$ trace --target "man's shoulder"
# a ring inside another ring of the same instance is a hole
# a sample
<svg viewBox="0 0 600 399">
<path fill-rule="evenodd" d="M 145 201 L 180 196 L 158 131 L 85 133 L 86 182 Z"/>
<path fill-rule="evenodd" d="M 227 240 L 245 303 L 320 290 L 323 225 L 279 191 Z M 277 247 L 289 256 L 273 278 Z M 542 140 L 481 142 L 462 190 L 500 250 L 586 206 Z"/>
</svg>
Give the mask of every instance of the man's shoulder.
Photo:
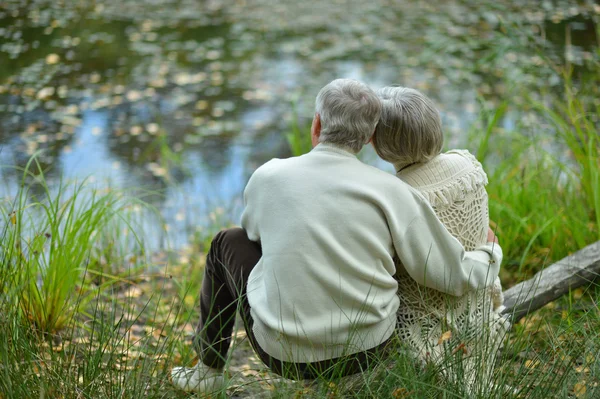
<svg viewBox="0 0 600 399">
<path fill-rule="evenodd" d="M 254 174 L 271 174 L 285 169 L 292 166 L 293 163 L 296 162 L 299 157 L 292 157 L 290 158 L 273 158 L 260 166 L 255 170 Z"/>
<path fill-rule="evenodd" d="M 268 161 L 257 168 L 253 173 L 251 177 L 251 181 L 263 181 L 271 179 L 277 176 L 282 176 L 286 175 L 288 170 L 294 170 L 294 165 L 299 157 L 292 157 L 290 158 L 274 158 Z"/>
<path fill-rule="evenodd" d="M 268 173 L 269 172 L 276 169 L 280 165 L 282 161 L 286 161 L 284 159 L 274 158 L 272 158 L 272 159 L 259 166 L 255 171 L 254 174 Z"/>
</svg>

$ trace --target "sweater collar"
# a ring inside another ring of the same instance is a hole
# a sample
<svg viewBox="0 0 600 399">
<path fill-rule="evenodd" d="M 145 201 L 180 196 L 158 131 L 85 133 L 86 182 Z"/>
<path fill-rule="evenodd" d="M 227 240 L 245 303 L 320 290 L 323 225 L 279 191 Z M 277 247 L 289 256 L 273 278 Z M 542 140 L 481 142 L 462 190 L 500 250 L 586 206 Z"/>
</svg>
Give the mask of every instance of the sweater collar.
<svg viewBox="0 0 600 399">
<path fill-rule="evenodd" d="M 320 143 L 313 148 L 311 152 L 324 152 L 333 153 L 344 156 L 349 157 L 356 158 L 356 154 L 351 151 L 345 147 L 330 143 Z"/>
</svg>

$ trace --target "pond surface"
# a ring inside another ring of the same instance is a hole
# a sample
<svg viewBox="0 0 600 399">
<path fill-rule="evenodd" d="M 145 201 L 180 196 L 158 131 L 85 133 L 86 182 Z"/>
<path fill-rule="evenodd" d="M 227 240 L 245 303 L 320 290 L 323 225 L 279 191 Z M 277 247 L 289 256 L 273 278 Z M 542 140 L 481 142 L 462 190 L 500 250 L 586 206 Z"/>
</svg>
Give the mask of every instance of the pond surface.
<svg viewBox="0 0 600 399">
<path fill-rule="evenodd" d="M 566 1 L 543 2 L 473 1 L 449 1 L 441 5 L 420 1 L 324 1 L 209 0 L 29 1 L 26 7 L 22 1 L 4 0 L 0 6 L 0 198 L 14 194 L 22 176 L 13 166 L 23 167 L 32 154 L 42 150 L 38 157 L 51 187 L 62 179 L 88 178 L 95 184 L 132 190 L 159 209 L 170 232 L 171 245 L 185 245 L 190 234 L 220 217 L 237 222 L 242 207 L 241 194 L 252 171 L 271 158 L 291 155 L 285 136 L 295 119 L 303 129 L 311 120 L 316 93 L 323 85 L 340 76 L 360 79 L 376 88 L 395 83 L 420 89 L 435 100 L 442 113 L 449 147 L 468 146 L 465 133 L 476 121 L 481 109 L 506 100 L 512 104 L 501 125 L 508 130 L 536 123 L 527 115 L 526 96 L 547 102 L 561 93 L 562 81 L 548 62 L 574 64 L 576 79 L 583 79 L 590 63 L 597 58 L 597 22 L 600 6 Z M 391 169 L 366 149 L 362 158 L 385 169 Z M 159 218 L 148 218 L 149 228 L 160 231 Z M 156 246 L 164 245 L 164 237 L 157 234 Z"/>
</svg>

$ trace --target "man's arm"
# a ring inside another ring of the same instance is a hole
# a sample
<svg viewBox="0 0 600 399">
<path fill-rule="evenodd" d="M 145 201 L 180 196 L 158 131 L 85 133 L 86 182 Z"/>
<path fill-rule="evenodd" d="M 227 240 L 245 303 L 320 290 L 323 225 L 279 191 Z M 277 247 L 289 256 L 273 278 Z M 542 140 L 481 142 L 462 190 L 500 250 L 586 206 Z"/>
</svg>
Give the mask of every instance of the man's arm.
<svg viewBox="0 0 600 399">
<path fill-rule="evenodd" d="M 256 202 L 253 199 L 256 194 L 254 193 L 255 189 L 255 174 L 253 174 L 250 179 L 244 191 L 244 210 L 241 219 L 241 226 L 246 232 L 250 241 L 260 242 L 260 235 L 256 216 L 257 211 L 254 204 Z"/>
<path fill-rule="evenodd" d="M 489 242 L 473 251 L 467 252 L 457 239 L 450 234 L 436 216 L 432 208 L 424 201 L 417 200 L 418 211 L 409 226 L 403 228 L 393 222 L 393 215 L 390 225 L 395 248 L 398 256 L 409 275 L 419 283 L 425 286 L 456 296 L 462 296 L 468 291 L 492 285 L 498 274 L 503 252 L 497 242 Z M 488 235 L 488 241 L 495 238 L 492 233 L 493 238 Z"/>
<path fill-rule="evenodd" d="M 270 171 L 277 160 L 273 159 L 259 167 L 251 176 L 244 190 L 243 199 L 244 197 L 244 209 L 241 220 L 241 226 L 246 232 L 250 241 L 260 242 L 261 238 L 259 226 L 260 213 L 264 206 L 264 202 L 269 196 L 270 185 L 268 183 L 269 175 Z"/>
</svg>

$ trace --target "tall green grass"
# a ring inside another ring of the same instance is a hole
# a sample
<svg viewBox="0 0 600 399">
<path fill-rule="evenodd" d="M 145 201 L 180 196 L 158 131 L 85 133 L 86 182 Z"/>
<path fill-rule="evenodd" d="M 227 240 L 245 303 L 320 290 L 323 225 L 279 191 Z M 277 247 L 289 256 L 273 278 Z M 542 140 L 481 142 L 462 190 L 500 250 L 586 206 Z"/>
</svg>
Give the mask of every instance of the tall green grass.
<svg viewBox="0 0 600 399">
<path fill-rule="evenodd" d="M 508 132 L 497 129 L 498 115 L 504 112 L 503 106 L 484 116 L 489 130 L 497 134 L 472 134 L 472 140 L 482 136 L 477 155 L 487 169 L 490 181 L 488 188 L 491 219 L 495 222 L 502 247 L 505 253 L 504 276 L 513 279 L 521 279 L 589 244 L 600 239 L 600 139 L 597 122 L 600 112 L 600 106 L 591 107 L 566 86 L 563 102 L 549 106 L 532 102 L 534 111 L 539 115 L 540 121 L 551 127 L 544 132 L 531 132 L 520 130 Z"/>
<path fill-rule="evenodd" d="M 100 292 L 107 286 L 119 280 L 113 277 L 103 280 L 100 285 L 85 284 L 85 275 L 107 275 L 95 267 L 94 256 L 98 241 L 112 233 L 111 225 L 116 220 L 127 223 L 123 218 L 124 203 L 116 192 L 100 193 L 96 190 L 86 189 L 86 182 L 67 185 L 61 183 L 52 189 L 45 183 L 44 172 L 33 157 L 24 169 L 21 187 L 13 201 L 4 204 L 0 209 L 0 216 L 3 221 L 1 252 L 3 274 L 11 279 L 4 283 L 4 291 L 10 301 L 20 308 L 24 315 L 40 333 L 51 333 L 61 330 L 73 317 L 79 306 L 86 306 L 96 289 Z"/>
<path fill-rule="evenodd" d="M 113 190 L 100 190 L 84 183 L 63 183 L 49 188 L 44 177 L 44 172 L 33 158 L 25 168 L 21 185 L 15 197 L 0 200 L 0 217 L 2 227 L 0 249 L 0 398 L 55 398 L 62 397 L 103 398 L 178 397 L 177 393 L 170 384 L 167 377 L 172 360 L 189 361 L 190 349 L 181 349 L 182 332 L 177 321 L 180 308 L 177 300 L 165 294 L 165 286 L 173 282 L 165 272 L 148 276 L 149 263 L 145 258 L 143 239 L 139 236 L 129 210 L 140 203 Z M 142 283 L 147 294 L 142 297 Z M 124 237 L 125 228 L 131 233 Z"/>
</svg>

